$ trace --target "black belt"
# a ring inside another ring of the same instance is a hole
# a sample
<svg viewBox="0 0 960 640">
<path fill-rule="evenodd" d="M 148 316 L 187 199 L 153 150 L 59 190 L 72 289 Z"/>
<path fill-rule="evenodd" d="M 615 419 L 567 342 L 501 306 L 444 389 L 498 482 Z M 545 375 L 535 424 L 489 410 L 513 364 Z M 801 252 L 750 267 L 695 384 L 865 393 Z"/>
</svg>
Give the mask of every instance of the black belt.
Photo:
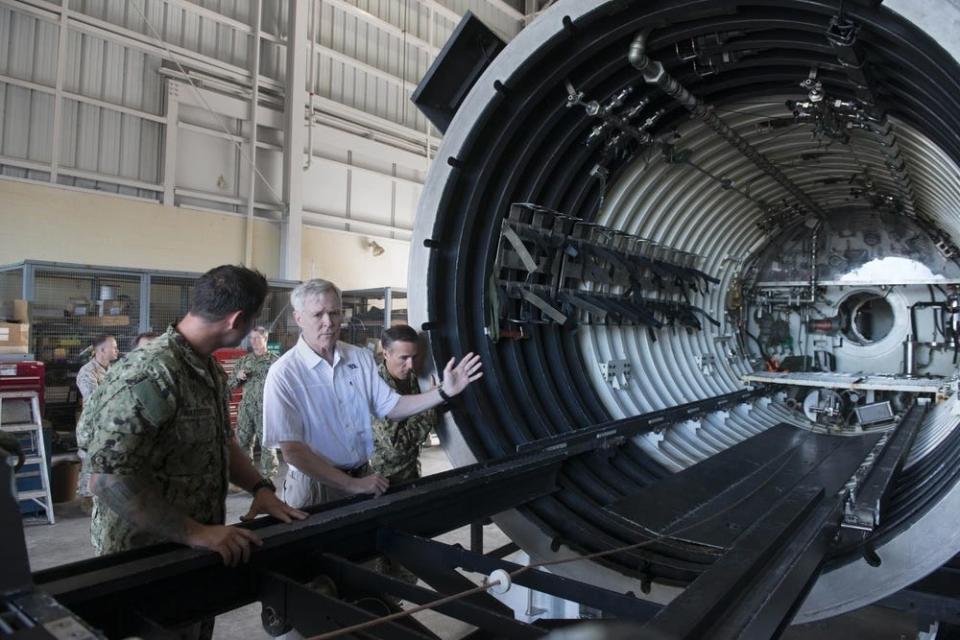
<svg viewBox="0 0 960 640">
<path fill-rule="evenodd" d="M 365 476 L 369 470 L 369 466 L 368 462 L 350 469 L 339 469 L 344 473 L 354 478 L 359 478 Z"/>
</svg>

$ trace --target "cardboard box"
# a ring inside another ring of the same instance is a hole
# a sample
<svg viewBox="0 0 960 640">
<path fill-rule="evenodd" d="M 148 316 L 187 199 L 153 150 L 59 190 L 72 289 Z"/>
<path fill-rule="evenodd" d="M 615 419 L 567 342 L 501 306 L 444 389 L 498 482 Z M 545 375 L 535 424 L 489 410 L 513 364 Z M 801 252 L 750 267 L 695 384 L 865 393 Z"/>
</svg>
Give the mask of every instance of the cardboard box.
<svg viewBox="0 0 960 640">
<path fill-rule="evenodd" d="M 0 322 L 0 353 L 8 354 L 27 353 L 29 346 L 29 329 L 30 325 L 26 323 L 14 323 Z"/>
<path fill-rule="evenodd" d="M 99 301 L 100 313 L 101 316 L 120 316 L 126 314 L 127 302 L 118 300 Z"/>
<path fill-rule="evenodd" d="M 41 305 L 31 304 L 29 310 L 31 318 L 33 322 L 44 319 L 61 319 L 65 317 L 66 313 L 65 309 L 60 306 Z"/>
<path fill-rule="evenodd" d="M 119 315 L 117 316 L 89 316 L 80 318 L 80 323 L 85 326 L 109 327 L 124 326 L 129 326 L 130 322 L 130 317 L 126 315 Z"/>
<path fill-rule="evenodd" d="M 0 303 L 0 321 L 5 321 L 15 323 L 29 323 L 29 305 L 26 300 L 18 299 Z"/>
<path fill-rule="evenodd" d="M 73 316 L 85 316 L 90 315 L 93 309 L 93 305 L 88 299 L 80 297 L 74 297 L 69 299 L 67 307 L 67 314 Z"/>
</svg>

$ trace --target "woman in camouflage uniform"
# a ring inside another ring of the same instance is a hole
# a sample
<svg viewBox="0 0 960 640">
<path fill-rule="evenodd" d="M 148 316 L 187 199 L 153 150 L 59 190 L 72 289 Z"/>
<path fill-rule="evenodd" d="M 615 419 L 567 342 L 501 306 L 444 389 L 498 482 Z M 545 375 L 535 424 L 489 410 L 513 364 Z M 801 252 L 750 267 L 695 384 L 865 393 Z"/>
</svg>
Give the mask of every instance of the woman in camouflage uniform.
<svg viewBox="0 0 960 640">
<path fill-rule="evenodd" d="M 242 449 L 248 452 L 253 461 L 256 446 L 262 443 L 263 429 L 262 419 L 263 413 L 263 387 L 269 367 L 277 360 L 277 356 L 267 351 L 267 343 L 268 331 L 263 327 L 257 327 L 248 335 L 252 351 L 238 360 L 228 381 L 230 388 L 234 389 L 242 386 L 243 394 L 238 413 L 237 428 L 238 441 Z M 277 462 L 275 451 L 261 446 L 260 470 L 264 477 L 270 478 L 276 474 Z"/>
</svg>

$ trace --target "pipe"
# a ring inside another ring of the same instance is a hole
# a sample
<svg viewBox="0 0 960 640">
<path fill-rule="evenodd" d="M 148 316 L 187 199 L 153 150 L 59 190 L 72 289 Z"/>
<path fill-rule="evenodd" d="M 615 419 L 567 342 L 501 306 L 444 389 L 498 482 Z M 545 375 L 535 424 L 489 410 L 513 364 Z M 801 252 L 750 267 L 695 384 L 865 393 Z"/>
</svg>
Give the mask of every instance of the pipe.
<svg viewBox="0 0 960 640">
<path fill-rule="evenodd" d="M 904 352 L 904 368 L 903 372 L 905 376 L 911 378 L 915 376 L 916 365 L 915 364 L 915 356 L 916 342 L 909 337 L 903 342 Z"/>
<path fill-rule="evenodd" d="M 916 308 L 933 308 L 937 307 L 941 308 L 945 307 L 945 303 L 932 301 L 920 301 L 922 302 L 917 302 L 910 306 L 910 320 L 912 340 L 917 343 L 919 340 L 917 327 L 916 312 Z"/>
<path fill-rule="evenodd" d="M 307 159 L 303 167 L 304 172 L 309 170 L 312 165 L 313 153 L 314 104 L 317 86 L 315 69 L 316 49 L 317 40 L 319 36 L 318 12 L 320 0 L 310 0 L 310 12 L 309 23 L 313 28 L 313 34 L 309 37 L 311 42 L 309 72 L 310 76 L 310 87 L 308 105 Z"/>
<path fill-rule="evenodd" d="M 248 176 L 249 192 L 246 205 L 244 255 L 244 264 L 249 267 L 253 267 L 253 234 L 257 173 L 257 142 L 259 90 L 260 38 L 260 31 L 262 27 L 262 0 L 258 0 L 255 4 L 255 18 L 253 28 L 254 47 L 251 64 L 252 91 L 251 92 L 249 126 L 250 166 Z"/>
<path fill-rule="evenodd" d="M 646 83 L 657 86 L 684 107 L 694 116 L 706 124 L 716 133 L 750 160 L 763 172 L 774 180 L 795 197 L 807 210 L 821 218 L 825 218 L 825 212 L 806 194 L 750 143 L 732 129 L 709 107 L 700 99 L 688 90 L 667 72 L 661 62 L 651 59 L 646 53 L 646 44 L 651 30 L 647 29 L 639 33 L 631 43 L 628 53 L 628 60 L 633 67 L 641 72 Z"/>
</svg>

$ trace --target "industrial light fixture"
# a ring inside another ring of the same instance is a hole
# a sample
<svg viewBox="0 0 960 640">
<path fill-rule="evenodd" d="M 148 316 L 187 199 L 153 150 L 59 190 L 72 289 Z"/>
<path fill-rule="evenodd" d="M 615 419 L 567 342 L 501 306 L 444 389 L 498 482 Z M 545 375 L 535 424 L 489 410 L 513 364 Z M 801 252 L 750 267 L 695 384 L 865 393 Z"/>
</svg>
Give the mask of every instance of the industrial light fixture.
<svg viewBox="0 0 960 640">
<path fill-rule="evenodd" d="M 374 257 L 378 257 L 382 255 L 385 251 L 384 247 L 383 247 L 376 242 L 368 239 L 367 246 L 372 252 Z"/>
</svg>

